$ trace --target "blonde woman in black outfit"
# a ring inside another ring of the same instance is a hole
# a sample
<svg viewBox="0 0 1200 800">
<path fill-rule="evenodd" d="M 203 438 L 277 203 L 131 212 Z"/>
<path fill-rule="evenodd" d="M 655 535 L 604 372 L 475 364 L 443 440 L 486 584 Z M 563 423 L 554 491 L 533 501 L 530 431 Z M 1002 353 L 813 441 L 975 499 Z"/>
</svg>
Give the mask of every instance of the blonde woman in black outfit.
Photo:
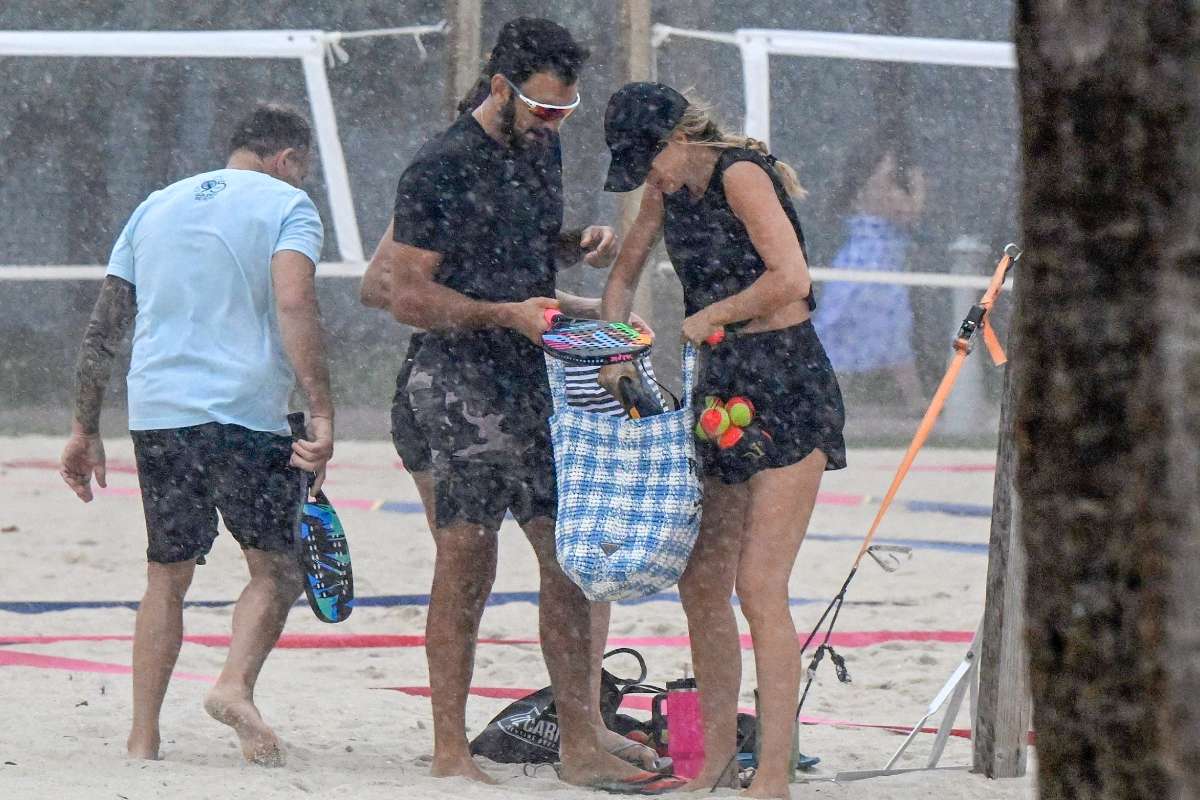
<svg viewBox="0 0 1200 800">
<path fill-rule="evenodd" d="M 718 330 L 732 334 L 712 348 L 692 402 L 702 411 L 704 396 L 748 396 L 755 405 L 757 426 L 771 434 L 759 456 L 697 444 L 705 491 L 702 530 L 679 588 L 690 629 L 692 654 L 705 723 L 706 765 L 688 788 L 703 789 L 732 779 L 725 771 L 735 753 L 741 652 L 730 596 L 736 590 L 753 639 L 762 722 L 759 768 L 746 796 L 787 798 L 793 731 L 802 670 L 797 634 L 789 608 L 789 579 L 825 470 L 844 468 L 843 407 L 838 384 L 809 318 L 815 306 L 800 224 L 788 196 L 802 192 L 792 170 L 751 139 L 723 134 L 705 109 L 661 84 L 640 83 L 625 86 L 610 99 L 605 124 L 612 160 L 606 188 L 613 192 L 645 187 L 639 214 L 622 247 L 604 294 L 602 316 L 626 320 L 646 257 L 660 234 L 683 285 L 686 310 L 682 336 L 698 346 Z M 601 375 L 601 383 L 612 386 L 622 367 L 609 367 Z"/>
</svg>

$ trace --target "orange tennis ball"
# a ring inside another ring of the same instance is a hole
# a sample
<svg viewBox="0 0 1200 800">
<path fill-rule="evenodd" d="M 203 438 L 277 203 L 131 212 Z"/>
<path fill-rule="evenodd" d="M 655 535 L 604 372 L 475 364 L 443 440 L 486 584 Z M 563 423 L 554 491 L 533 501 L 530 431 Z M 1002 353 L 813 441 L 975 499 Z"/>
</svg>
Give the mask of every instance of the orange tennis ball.
<svg viewBox="0 0 1200 800">
<path fill-rule="evenodd" d="M 726 410 L 728 414 L 732 425 L 738 427 L 746 427 L 754 419 L 755 409 L 752 403 L 747 397 L 737 396 L 729 399 L 725 405 Z"/>
<path fill-rule="evenodd" d="M 701 414 L 699 424 L 710 439 L 717 440 L 730 426 L 729 415 L 722 406 L 713 406 Z"/>
<path fill-rule="evenodd" d="M 743 429 L 735 426 L 730 426 L 717 440 L 717 444 L 720 449 L 727 449 L 736 445 L 743 437 Z"/>
<path fill-rule="evenodd" d="M 694 434 L 697 440 L 706 443 L 711 441 L 700 422 L 697 422 L 694 428 Z"/>
</svg>

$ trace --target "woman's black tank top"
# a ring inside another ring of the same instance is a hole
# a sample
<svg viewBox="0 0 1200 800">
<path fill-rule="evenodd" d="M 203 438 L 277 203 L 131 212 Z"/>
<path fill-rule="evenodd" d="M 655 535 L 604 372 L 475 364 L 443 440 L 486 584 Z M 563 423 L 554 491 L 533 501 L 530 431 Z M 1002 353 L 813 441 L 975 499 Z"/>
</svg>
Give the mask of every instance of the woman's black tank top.
<svg viewBox="0 0 1200 800">
<path fill-rule="evenodd" d="M 732 148 L 722 151 L 705 194 L 698 200 L 693 200 L 686 186 L 665 198 L 664 240 L 669 257 L 683 286 L 686 312 L 690 316 L 705 307 L 744 290 L 766 271 L 766 266 L 753 244 L 745 227 L 728 204 L 723 187 L 723 173 L 731 165 L 740 161 L 750 161 L 760 166 L 772 180 L 776 194 L 796 233 L 802 250 L 807 258 L 804 235 L 796 212 L 769 157 L 757 151 L 743 148 Z M 810 290 L 808 301 L 810 311 L 815 309 L 815 298 Z"/>
</svg>

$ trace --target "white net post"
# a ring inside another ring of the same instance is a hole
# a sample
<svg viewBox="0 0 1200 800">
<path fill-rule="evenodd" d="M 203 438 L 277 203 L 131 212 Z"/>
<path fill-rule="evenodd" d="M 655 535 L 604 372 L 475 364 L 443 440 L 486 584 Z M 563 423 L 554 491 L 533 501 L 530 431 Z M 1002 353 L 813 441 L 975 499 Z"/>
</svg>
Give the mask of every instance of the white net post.
<svg viewBox="0 0 1200 800">
<path fill-rule="evenodd" d="M 323 48 L 314 53 L 306 54 L 302 60 L 308 96 L 312 107 L 317 144 L 327 188 L 339 252 L 343 262 L 363 262 L 364 253 L 354 207 L 348 172 L 337 127 L 336 117 L 326 74 Z"/>
<path fill-rule="evenodd" d="M 743 74 L 745 97 L 745 117 L 743 129 L 746 135 L 762 141 L 769 149 L 770 127 L 770 94 L 769 53 L 764 40 L 748 31 L 737 31 L 737 40 L 743 63 Z"/>
</svg>

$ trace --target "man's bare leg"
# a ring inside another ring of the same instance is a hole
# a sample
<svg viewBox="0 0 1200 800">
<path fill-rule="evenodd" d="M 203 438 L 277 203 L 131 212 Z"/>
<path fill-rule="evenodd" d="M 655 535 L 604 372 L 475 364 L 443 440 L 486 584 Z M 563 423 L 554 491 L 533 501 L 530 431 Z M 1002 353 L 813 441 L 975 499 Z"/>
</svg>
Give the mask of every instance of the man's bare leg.
<svg viewBox="0 0 1200 800">
<path fill-rule="evenodd" d="M 183 602 L 195 569 L 195 561 L 164 564 L 151 562 L 147 566 L 147 587 L 137 612 L 133 645 L 132 683 L 133 693 L 133 720 L 127 743 L 127 753 L 132 758 L 158 760 L 159 756 L 160 736 L 159 721 L 161 708 L 173 669 L 180 650 L 183 632 Z"/>
<path fill-rule="evenodd" d="M 434 483 L 432 471 L 427 470 L 418 472 L 409 472 L 417 489 L 430 531 L 436 530 L 436 525 L 434 517 L 435 504 Z"/>
<path fill-rule="evenodd" d="M 561 778 L 568 783 L 586 785 L 600 780 L 627 778 L 638 774 L 640 770 L 612 755 L 599 743 L 594 720 L 598 715 L 598 684 L 594 683 L 593 674 L 597 669 L 591 642 L 592 618 L 589 603 L 580 590 L 561 570 L 555 553 L 553 520 L 540 516 L 522 526 L 537 555 L 540 577 L 539 628 L 543 654 L 553 687 L 560 728 Z"/>
<path fill-rule="evenodd" d="M 608 728 L 603 718 L 601 706 L 598 702 L 593 705 L 592 720 L 600 746 L 607 751 L 630 763 L 649 769 L 654 769 L 659 755 L 651 748 L 634 741 Z M 592 664 L 590 677 L 591 693 L 592 698 L 599 698 L 601 691 L 601 678 L 603 657 L 606 650 L 610 623 L 611 603 L 596 602 L 590 604 Z"/>
<path fill-rule="evenodd" d="M 289 610 L 303 590 L 301 571 L 291 553 L 276 553 L 245 549 L 244 553 L 250 573 L 250 580 L 235 605 L 230 646 L 226 661 L 216 684 L 205 699 L 204 708 L 216 720 L 232 727 L 238 736 L 243 754 L 247 761 L 265 766 L 283 766 L 285 755 L 278 737 L 262 718 L 253 700 L 256 681 L 264 663 L 283 630 Z"/>
<path fill-rule="evenodd" d="M 479 525 L 471 523 L 442 528 L 434 533 L 437 552 L 426 629 L 426 648 L 430 680 L 434 730 L 434 755 L 430 773 L 435 777 L 459 776 L 486 783 L 496 783 L 473 761 L 466 736 L 465 708 L 472 677 L 474 656 L 480 620 L 495 577 L 497 554 L 497 535 Z"/>
</svg>

